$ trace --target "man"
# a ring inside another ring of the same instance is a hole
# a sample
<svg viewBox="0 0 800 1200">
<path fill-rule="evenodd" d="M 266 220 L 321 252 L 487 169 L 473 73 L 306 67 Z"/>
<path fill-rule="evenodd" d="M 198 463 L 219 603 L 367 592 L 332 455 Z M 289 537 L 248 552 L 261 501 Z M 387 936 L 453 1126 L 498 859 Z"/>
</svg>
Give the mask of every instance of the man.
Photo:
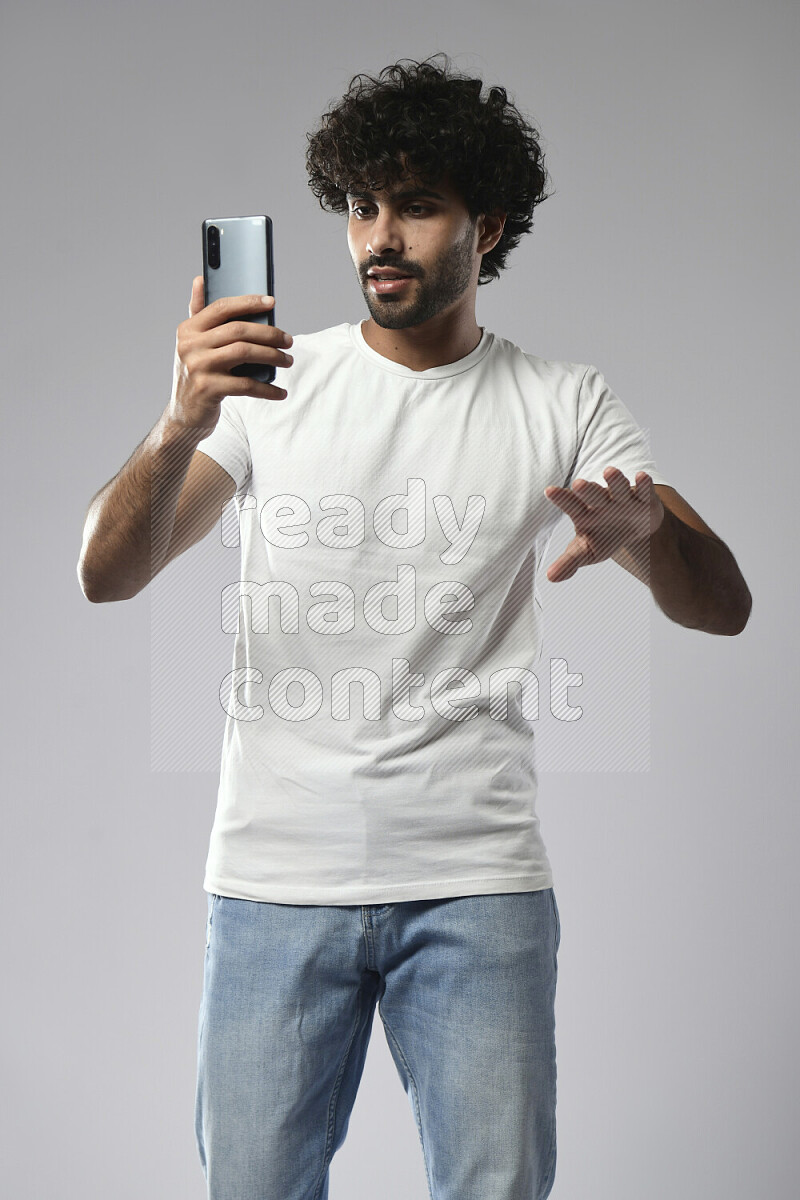
<svg viewBox="0 0 800 1200">
<path fill-rule="evenodd" d="M 497 277 L 544 195 L 546 175 L 536 134 L 498 87 L 483 100 L 480 80 L 465 80 L 427 61 L 357 78 L 308 143 L 309 183 L 323 206 L 347 215 L 347 241 L 370 318 L 290 339 L 282 330 L 240 320 L 273 304 L 272 298 L 236 297 L 203 307 L 202 279 L 194 279 L 189 319 L 178 328 L 173 395 L 160 420 L 120 473 L 92 500 L 78 573 L 93 602 L 127 598 L 210 530 L 235 495 L 242 545 L 241 597 L 217 807 L 204 883 L 208 898 L 204 987 L 199 1019 L 196 1133 L 209 1196 L 217 1200 L 296 1200 L 327 1197 L 330 1158 L 345 1138 L 378 1001 L 390 1049 L 413 1106 L 432 1200 L 542 1200 L 552 1190 L 556 1160 L 555 996 L 560 920 L 535 807 L 536 777 L 531 753 L 536 681 L 530 669 L 542 640 L 534 580 L 561 512 L 572 518 L 576 536 L 546 574 L 554 582 L 610 557 L 644 582 L 667 617 L 690 628 L 731 635 L 745 628 L 752 599 L 730 550 L 656 470 L 639 427 L 594 366 L 541 359 L 476 324 L 476 287 Z M 244 359 L 276 365 L 275 384 L 259 384 L 228 372 Z"/>
</svg>

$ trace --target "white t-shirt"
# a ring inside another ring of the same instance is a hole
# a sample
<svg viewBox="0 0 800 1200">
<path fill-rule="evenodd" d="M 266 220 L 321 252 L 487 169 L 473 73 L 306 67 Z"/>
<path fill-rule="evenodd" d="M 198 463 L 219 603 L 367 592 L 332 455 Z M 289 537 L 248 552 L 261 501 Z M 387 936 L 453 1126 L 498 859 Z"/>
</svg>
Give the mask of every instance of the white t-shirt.
<svg viewBox="0 0 800 1200">
<path fill-rule="evenodd" d="M 578 476 L 602 483 L 605 466 L 616 465 L 632 480 L 640 468 L 663 484 L 642 431 L 594 366 L 542 359 L 483 329 L 479 346 L 459 361 L 417 372 L 383 357 L 366 344 L 359 324 L 343 323 L 316 333 L 294 335 L 292 368 L 278 368 L 275 382 L 289 391 L 284 401 L 229 396 L 223 399 L 218 427 L 198 446 L 234 478 L 241 543 L 241 575 L 223 597 L 222 627 L 235 634 L 232 670 L 219 695 L 227 713 L 218 796 L 203 887 L 223 896 L 291 904 L 348 905 L 535 890 L 551 886 L 552 875 L 537 816 L 531 690 L 543 632 L 535 579 L 561 511 L 542 494 L 548 484 L 570 485 Z"/>
</svg>

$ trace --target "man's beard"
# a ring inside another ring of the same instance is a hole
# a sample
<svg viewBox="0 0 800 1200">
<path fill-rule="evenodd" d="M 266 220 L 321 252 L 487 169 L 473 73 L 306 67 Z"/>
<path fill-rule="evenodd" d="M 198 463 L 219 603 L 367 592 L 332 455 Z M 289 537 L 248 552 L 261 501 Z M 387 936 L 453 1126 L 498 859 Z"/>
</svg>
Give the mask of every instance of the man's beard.
<svg viewBox="0 0 800 1200">
<path fill-rule="evenodd" d="M 464 294 L 470 283 L 474 261 L 473 241 L 475 226 L 469 223 L 461 240 L 448 249 L 437 265 L 435 279 L 430 282 L 415 276 L 416 282 L 409 285 L 407 296 L 401 292 L 393 296 L 389 293 L 382 297 L 371 291 L 368 282 L 365 294 L 370 314 L 376 325 L 389 329 L 401 329 L 418 325 L 436 316 Z"/>
</svg>

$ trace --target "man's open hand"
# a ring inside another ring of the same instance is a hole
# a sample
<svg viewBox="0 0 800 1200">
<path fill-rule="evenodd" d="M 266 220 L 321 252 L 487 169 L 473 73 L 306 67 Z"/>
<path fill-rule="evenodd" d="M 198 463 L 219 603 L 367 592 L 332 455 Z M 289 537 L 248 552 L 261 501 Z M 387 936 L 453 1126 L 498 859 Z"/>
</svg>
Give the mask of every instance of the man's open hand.
<svg viewBox="0 0 800 1200">
<path fill-rule="evenodd" d="M 572 519 L 575 529 L 575 536 L 559 558 L 547 568 L 546 576 L 552 583 L 570 579 L 581 566 L 609 559 L 621 548 L 634 546 L 649 538 L 664 518 L 664 507 L 656 492 L 650 476 L 644 471 L 636 472 L 635 485 L 631 486 L 624 472 L 610 465 L 602 471 L 608 487 L 581 479 L 575 480 L 571 489 L 555 486 L 544 488 L 544 495 Z"/>
</svg>

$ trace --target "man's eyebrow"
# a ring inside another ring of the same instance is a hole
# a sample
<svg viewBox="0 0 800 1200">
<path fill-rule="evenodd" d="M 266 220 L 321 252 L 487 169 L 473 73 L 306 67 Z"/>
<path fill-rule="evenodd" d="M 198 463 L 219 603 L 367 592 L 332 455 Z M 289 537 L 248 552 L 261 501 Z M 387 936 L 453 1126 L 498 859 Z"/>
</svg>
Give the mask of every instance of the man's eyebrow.
<svg viewBox="0 0 800 1200">
<path fill-rule="evenodd" d="M 419 187 L 409 187 L 390 194 L 389 199 L 397 201 L 409 199 L 423 196 L 445 201 L 445 197 L 437 192 L 427 188 Z M 360 191 L 356 192 L 347 192 L 347 199 L 366 199 L 373 200 L 376 198 L 374 193 L 369 191 Z"/>
</svg>

